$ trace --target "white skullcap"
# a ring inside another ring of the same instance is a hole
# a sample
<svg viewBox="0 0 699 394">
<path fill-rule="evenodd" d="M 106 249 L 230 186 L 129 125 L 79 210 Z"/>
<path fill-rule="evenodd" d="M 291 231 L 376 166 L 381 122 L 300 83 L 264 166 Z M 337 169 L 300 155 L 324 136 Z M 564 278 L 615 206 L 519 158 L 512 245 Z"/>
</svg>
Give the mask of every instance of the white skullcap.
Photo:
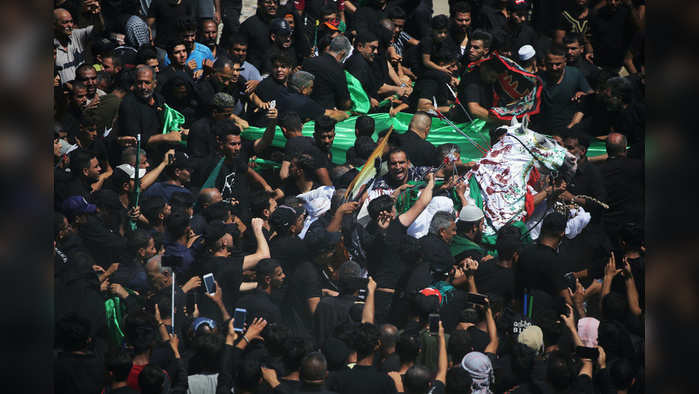
<svg viewBox="0 0 699 394">
<path fill-rule="evenodd" d="M 526 61 L 530 59 L 535 56 L 536 52 L 533 46 L 527 44 L 527 45 L 522 46 L 518 51 L 518 56 L 520 61 Z"/>
<path fill-rule="evenodd" d="M 459 214 L 458 220 L 466 222 L 474 222 L 478 221 L 484 217 L 483 211 L 474 205 L 471 204 L 464 206 L 461 210 Z"/>
</svg>

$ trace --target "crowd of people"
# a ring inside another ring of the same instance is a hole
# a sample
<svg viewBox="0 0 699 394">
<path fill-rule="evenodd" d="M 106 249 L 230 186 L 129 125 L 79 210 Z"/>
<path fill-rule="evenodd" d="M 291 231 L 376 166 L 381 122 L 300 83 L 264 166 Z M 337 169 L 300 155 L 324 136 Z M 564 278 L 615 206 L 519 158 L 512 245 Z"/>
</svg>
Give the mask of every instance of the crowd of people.
<svg viewBox="0 0 699 394">
<path fill-rule="evenodd" d="M 55 306 L 54 389 L 61 393 L 538 393 L 623 393 L 644 391 L 644 256 L 645 0 L 448 0 L 449 15 L 433 15 L 432 0 L 258 0 L 255 14 L 242 20 L 242 0 L 56 0 L 54 7 L 54 206 Z M 540 174 L 530 176 L 524 226 L 506 223 L 493 238 L 483 237 L 489 213 L 472 198 L 464 176 L 478 167 L 478 161 L 461 160 L 457 143 L 434 145 L 428 139 L 436 111 L 458 124 L 481 118 L 493 146 L 502 136 L 497 127 L 508 123 L 490 109 L 502 100 L 493 93 L 507 81 L 486 64 L 493 55 L 511 59 L 543 86 L 528 128 L 552 138 L 577 159 L 574 175 Z M 377 177 L 359 189 L 352 183 L 388 131 L 377 129 L 374 114 L 395 114 L 412 113 L 406 133 L 392 132 L 381 154 Z M 353 144 L 341 158 L 333 148 L 337 123 L 350 119 L 355 129 Z M 369 103 L 368 113 L 359 113 L 351 80 L 358 81 Z M 606 154 L 587 155 L 593 140 L 606 145 Z M 306 122 L 313 122 L 313 137 L 303 135 Z M 265 131 L 251 139 L 251 126 Z"/>
</svg>

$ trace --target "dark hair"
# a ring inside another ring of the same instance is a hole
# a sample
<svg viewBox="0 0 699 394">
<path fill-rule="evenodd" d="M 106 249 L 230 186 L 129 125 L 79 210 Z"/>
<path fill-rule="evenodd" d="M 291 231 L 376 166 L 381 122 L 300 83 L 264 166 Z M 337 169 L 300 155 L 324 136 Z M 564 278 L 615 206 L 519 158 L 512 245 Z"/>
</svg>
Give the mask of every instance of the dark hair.
<svg viewBox="0 0 699 394">
<path fill-rule="evenodd" d="M 193 347 L 196 353 L 198 361 L 203 373 L 214 373 L 218 372 L 219 366 L 219 361 L 224 345 L 224 339 L 221 335 L 213 333 L 206 333 L 196 337 L 193 342 Z"/>
<path fill-rule="evenodd" d="M 479 225 L 480 221 L 469 222 L 461 220 L 457 220 L 456 223 L 456 229 L 457 233 L 461 233 L 462 234 L 471 231 L 475 227 Z"/>
<path fill-rule="evenodd" d="M 550 47 L 546 53 L 548 54 L 546 55 L 561 56 L 566 56 L 566 49 L 563 45 L 556 43 L 552 43 Z"/>
<path fill-rule="evenodd" d="M 553 212 L 545 217 L 541 227 L 540 236 L 546 237 L 547 236 L 557 237 L 561 233 L 565 231 L 567 221 L 565 216 L 557 212 Z"/>
<path fill-rule="evenodd" d="M 474 348 L 471 336 L 467 330 L 454 330 L 449 338 L 447 350 L 450 356 L 455 363 L 460 361 L 465 355 L 474 350 Z"/>
<path fill-rule="evenodd" d="M 232 213 L 232 208 L 230 204 L 224 201 L 221 201 L 211 204 L 204 210 L 203 215 L 206 220 L 210 223 L 215 220 L 224 221 L 228 219 L 230 211 Z"/>
<path fill-rule="evenodd" d="M 521 238 L 521 233 L 518 228 L 509 224 L 502 227 L 498 232 L 496 243 L 496 248 L 499 257 L 508 260 L 512 259 L 515 252 L 517 252 L 522 245 Z"/>
<path fill-rule="evenodd" d="M 373 33 L 371 31 L 365 30 L 360 30 L 357 35 L 357 36 L 356 40 L 355 45 L 363 44 L 361 45 L 364 46 L 369 42 L 378 41 L 378 37 Z"/>
<path fill-rule="evenodd" d="M 238 33 L 237 34 L 233 34 L 228 41 L 229 41 L 229 45 L 228 46 L 229 48 L 236 44 L 242 44 L 247 46 L 248 42 L 247 37 L 242 34 Z"/>
<path fill-rule="evenodd" d="M 82 113 L 79 117 L 79 125 L 81 129 L 83 128 L 87 128 L 93 130 L 95 129 L 97 122 L 97 118 L 95 114 L 91 111 L 87 111 Z"/>
<path fill-rule="evenodd" d="M 148 220 L 151 224 L 158 221 L 158 215 L 162 212 L 166 202 L 162 197 L 158 196 L 151 196 L 153 197 L 144 198 L 141 205 L 141 212 Z"/>
<path fill-rule="evenodd" d="M 374 324 L 368 323 L 363 323 L 356 329 L 353 344 L 354 349 L 357 351 L 357 359 L 360 360 L 365 358 L 373 353 L 380 342 L 380 333 L 378 329 Z"/>
<path fill-rule="evenodd" d="M 285 352 L 285 344 L 289 336 L 289 328 L 281 323 L 273 323 L 268 324 L 263 330 L 262 335 L 265 340 L 265 347 L 271 356 L 283 356 Z"/>
<path fill-rule="evenodd" d="M 72 313 L 61 318 L 56 325 L 56 337 L 57 343 L 61 345 L 62 349 L 66 352 L 70 352 L 84 349 L 87 346 L 90 335 L 91 325 L 89 320 L 74 313 Z"/>
<path fill-rule="evenodd" d="M 628 359 L 620 358 L 612 362 L 609 368 L 609 373 L 615 389 L 620 390 L 628 389 L 631 386 L 636 373 L 632 363 Z"/>
<path fill-rule="evenodd" d="M 60 212 L 56 211 L 54 213 L 54 240 L 56 239 L 60 231 L 62 231 L 64 227 L 65 219 L 66 221 L 67 217 Z"/>
<path fill-rule="evenodd" d="M 271 258 L 266 258 L 259 261 L 256 267 L 256 277 L 258 284 L 264 284 L 265 278 L 268 276 L 273 276 L 276 268 L 282 266 L 279 260 Z"/>
<path fill-rule="evenodd" d="M 297 112 L 291 111 L 287 111 L 282 114 L 279 118 L 278 122 L 279 126 L 288 130 L 299 131 L 303 129 L 303 124 L 300 117 Z"/>
<path fill-rule="evenodd" d="M 177 19 L 175 25 L 175 29 L 178 34 L 189 31 L 198 31 L 196 23 L 194 19 L 189 17 L 183 17 Z"/>
<path fill-rule="evenodd" d="M 172 40 L 171 40 L 165 45 L 165 49 L 168 55 L 172 55 L 173 52 L 175 48 L 176 47 L 180 45 L 185 46 L 186 49 L 186 45 L 184 41 L 179 39 L 174 39 Z"/>
<path fill-rule="evenodd" d="M 453 18 L 457 13 L 471 13 L 472 11 L 470 4 L 466 2 L 462 1 L 456 3 L 454 3 L 450 10 L 450 13 Z"/>
<path fill-rule="evenodd" d="M 356 120 L 355 126 L 355 130 L 356 130 L 359 137 L 364 136 L 371 137 L 375 130 L 375 120 L 367 115 L 360 115 Z"/>
<path fill-rule="evenodd" d="M 115 382 L 121 382 L 126 381 L 130 373 L 133 364 L 132 359 L 128 352 L 124 350 L 120 349 L 109 356 L 106 361 L 106 370 L 112 373 L 114 383 Z"/>
<path fill-rule="evenodd" d="M 169 200 L 169 204 L 170 204 L 173 210 L 178 210 L 190 208 L 194 205 L 194 199 L 191 193 L 177 191 L 172 194 Z"/>
<path fill-rule="evenodd" d="M 310 154 L 306 153 L 300 153 L 291 158 L 291 162 L 297 167 L 303 170 L 305 176 L 311 176 L 314 172 L 316 168 L 316 162 Z"/>
<path fill-rule="evenodd" d="M 433 31 L 436 30 L 444 30 L 448 28 L 449 24 L 449 18 L 445 15 L 441 14 L 433 17 L 431 21 L 431 28 Z"/>
<path fill-rule="evenodd" d="M 446 376 L 446 381 L 445 394 L 461 394 L 469 392 L 471 388 L 472 383 L 472 379 L 470 374 L 459 365 L 457 365 L 448 370 Z M 455 360 L 455 362 L 460 362 L 460 358 L 459 360 Z"/>
<path fill-rule="evenodd" d="M 370 201 L 367 208 L 369 215 L 372 220 L 378 220 L 379 215 L 382 211 L 386 211 L 391 212 L 394 204 L 394 202 L 390 195 L 382 195 Z"/>
<path fill-rule="evenodd" d="M 147 231 L 143 229 L 138 229 L 128 234 L 127 245 L 128 249 L 134 254 L 137 254 L 138 250 L 142 248 L 146 248 L 150 239 L 154 237 Z"/>
<path fill-rule="evenodd" d="M 217 139 L 223 140 L 229 135 L 235 135 L 237 136 L 241 134 L 241 130 L 232 119 L 227 118 L 214 121 L 212 127 L 212 131 Z"/>
<path fill-rule="evenodd" d="M 629 222 L 624 224 L 619 231 L 618 237 L 620 241 L 624 241 L 626 244 L 626 249 L 628 250 L 639 251 L 644 243 L 644 233 L 643 228 L 639 225 L 633 222 Z"/>
<path fill-rule="evenodd" d="M 315 120 L 314 129 L 314 134 L 320 134 L 328 132 L 333 131 L 335 126 L 336 122 L 335 120 L 325 115 L 323 115 Z"/>
<path fill-rule="evenodd" d="M 293 63 L 292 59 L 287 55 L 282 53 L 272 56 L 270 60 L 272 65 L 273 66 L 278 63 L 282 65 L 283 66 L 291 68 L 293 64 Z"/>
<path fill-rule="evenodd" d="M 564 45 L 568 45 L 574 42 L 576 42 L 582 46 L 584 42 L 583 36 L 579 33 L 573 32 L 567 32 L 564 37 L 563 40 Z"/>
<path fill-rule="evenodd" d="M 151 45 L 146 44 L 139 47 L 138 52 L 139 63 L 144 64 L 146 64 L 147 60 L 155 58 L 157 59 L 158 57 L 157 51 L 155 47 Z"/>
<path fill-rule="evenodd" d="M 447 64 L 452 63 L 458 61 L 455 53 L 447 48 L 442 47 L 435 53 L 434 57 L 434 61 L 438 63 Z"/>
<path fill-rule="evenodd" d="M 156 340 L 156 323 L 153 315 L 144 311 L 135 311 L 127 315 L 125 323 L 125 331 L 127 343 L 133 346 L 135 354 L 143 354 L 155 344 Z"/>
<path fill-rule="evenodd" d="M 569 387 L 572 382 L 575 375 L 576 375 L 570 357 L 568 357 L 559 351 L 550 352 L 547 367 L 547 381 L 553 386 L 556 391 L 562 391 Z"/>
<path fill-rule="evenodd" d="M 142 393 L 149 394 L 158 394 L 162 393 L 165 380 L 165 374 L 163 370 L 154 364 L 147 364 L 138 375 L 138 383 Z"/>
<path fill-rule="evenodd" d="M 564 140 L 569 139 L 573 139 L 577 140 L 578 144 L 579 144 L 586 149 L 588 149 L 590 145 L 590 138 L 586 135 L 578 131 L 578 133 L 575 129 L 574 131 L 568 134 L 563 137 Z"/>
<path fill-rule="evenodd" d="M 323 5 L 320 10 L 320 14 L 321 18 L 325 16 L 330 15 L 334 13 L 337 13 L 337 7 L 335 4 L 331 3 L 326 3 L 328 4 Z"/>
<path fill-rule="evenodd" d="M 421 349 L 421 342 L 419 338 L 404 331 L 399 337 L 398 341 L 396 345 L 396 353 L 398 354 L 401 364 L 405 364 L 416 361 Z"/>
<path fill-rule="evenodd" d="M 113 77 L 114 83 L 113 88 L 128 92 L 131 87 L 134 83 L 136 75 L 135 74 L 135 70 L 129 69 L 122 69 L 118 74 Z"/>
<path fill-rule="evenodd" d="M 238 374 L 238 384 L 236 389 L 245 390 L 254 390 L 258 388 L 261 378 L 262 378 L 260 366 L 260 361 L 247 358 L 239 365 Z"/>
<path fill-rule="evenodd" d="M 263 217 L 263 211 L 270 208 L 270 196 L 266 192 L 262 191 L 257 191 L 259 192 L 254 193 L 250 201 L 250 208 L 252 217 Z"/>
<path fill-rule="evenodd" d="M 493 35 L 488 32 L 487 32 L 483 30 L 477 29 L 471 34 L 470 38 L 471 42 L 478 40 L 482 41 L 483 43 L 484 48 L 491 48 L 491 45 L 493 41 Z"/>
<path fill-rule="evenodd" d="M 70 168 L 74 176 L 83 177 L 82 170 L 90 167 L 90 163 L 92 159 L 96 157 L 96 156 L 93 152 L 80 149 L 70 156 Z"/>
<path fill-rule="evenodd" d="M 309 353 L 312 351 L 312 344 L 307 340 L 301 337 L 290 337 L 284 343 L 284 356 L 283 360 L 285 372 L 290 373 L 294 371 L 299 371 L 302 359 Z"/>
<path fill-rule="evenodd" d="M 171 237 L 171 240 L 175 240 L 181 237 L 186 235 L 187 230 L 190 225 L 190 219 L 188 215 L 180 211 L 176 211 L 178 212 L 173 212 L 167 217 L 166 222 L 166 228 Z"/>
<path fill-rule="evenodd" d="M 323 353 L 317 351 L 308 354 L 301 360 L 300 376 L 302 381 L 313 381 L 324 380 L 327 372 L 327 361 Z"/>
<path fill-rule="evenodd" d="M 386 14 L 387 18 L 392 19 L 407 19 L 407 15 L 405 11 L 400 7 L 396 6 L 392 6 L 386 9 Z"/>
<path fill-rule="evenodd" d="M 431 372 L 427 367 L 420 365 L 412 365 L 402 377 L 405 393 L 411 394 L 414 393 L 426 393 L 430 386 L 430 383 L 433 377 Z"/>
</svg>

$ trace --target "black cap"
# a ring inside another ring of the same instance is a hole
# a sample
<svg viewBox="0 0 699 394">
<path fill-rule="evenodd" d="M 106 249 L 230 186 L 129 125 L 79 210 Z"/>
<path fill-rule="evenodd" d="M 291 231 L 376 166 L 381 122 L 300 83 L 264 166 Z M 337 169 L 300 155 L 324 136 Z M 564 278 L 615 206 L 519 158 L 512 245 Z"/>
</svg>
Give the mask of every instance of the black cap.
<svg viewBox="0 0 699 394">
<path fill-rule="evenodd" d="M 207 243 L 211 244 L 217 241 L 221 238 L 227 233 L 225 224 L 220 222 L 216 222 L 208 225 L 205 229 L 204 233 L 204 237 Z"/>
<path fill-rule="evenodd" d="M 270 24 L 270 29 L 269 27 L 270 32 L 277 34 L 283 34 L 288 35 L 292 34 L 292 28 L 286 20 L 279 18 L 275 18 L 277 19 L 272 20 Z"/>
<path fill-rule="evenodd" d="M 184 152 L 179 151 L 175 153 L 174 160 L 173 164 L 174 168 L 187 169 L 192 173 L 194 166 L 189 156 Z"/>
<path fill-rule="evenodd" d="M 118 195 L 115 191 L 107 189 L 101 189 L 93 194 L 95 204 L 98 208 L 103 209 L 110 211 L 117 211 L 123 208 L 123 206 L 120 200 Z"/>
<path fill-rule="evenodd" d="M 304 212 L 298 212 L 292 208 L 287 206 L 279 206 L 272 214 L 270 217 L 270 224 L 273 228 L 278 229 L 287 229 L 296 222 L 297 218 Z"/>
</svg>

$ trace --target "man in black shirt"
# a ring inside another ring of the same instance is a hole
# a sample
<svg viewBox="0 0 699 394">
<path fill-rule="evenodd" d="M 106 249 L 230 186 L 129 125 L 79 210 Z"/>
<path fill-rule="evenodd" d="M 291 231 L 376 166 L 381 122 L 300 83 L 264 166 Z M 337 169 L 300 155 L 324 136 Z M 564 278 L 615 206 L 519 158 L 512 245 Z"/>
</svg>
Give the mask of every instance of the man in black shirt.
<svg viewBox="0 0 699 394">
<path fill-rule="evenodd" d="M 282 323 L 282 316 L 279 306 L 275 304 L 271 297 L 272 290 L 281 288 L 284 282 L 286 276 L 278 260 L 269 258 L 260 260 L 256 268 L 257 288 L 250 293 L 240 298 L 236 305 L 237 308 L 243 308 L 247 310 L 246 319 L 247 323 L 251 324 L 254 319 L 258 317 L 263 317 L 268 323 Z"/>
<path fill-rule="evenodd" d="M 449 19 L 444 15 L 437 15 L 432 18 L 432 26 L 431 35 L 422 38 L 419 45 L 421 55 L 422 71 L 419 75 L 429 70 L 435 70 L 450 74 L 452 72 L 445 67 L 437 65 L 434 60 L 440 52 L 448 53 L 450 57 L 454 57 L 460 52 L 458 46 L 448 33 Z"/>
<path fill-rule="evenodd" d="M 322 154 L 321 154 L 319 158 L 319 162 L 315 164 L 320 167 L 326 167 L 330 172 L 335 165 L 332 163 L 332 151 L 331 153 L 332 146 L 335 136 L 335 126 L 336 122 L 328 116 L 322 116 L 315 120 L 313 137 L 315 145 Z"/>
<path fill-rule="evenodd" d="M 405 151 L 411 162 L 414 166 L 437 166 L 438 155 L 436 147 L 432 143 L 425 141 L 428 135 L 432 124 L 432 119 L 426 112 L 418 111 L 412 118 L 406 133 L 400 136 L 399 140 L 401 149 Z"/>
<path fill-rule="evenodd" d="M 611 209 L 604 213 L 604 223 L 609 236 L 616 235 L 621 227 L 626 223 L 632 222 L 640 224 L 644 223 L 643 198 L 643 164 L 640 160 L 628 158 L 626 150 L 627 140 L 624 135 L 617 133 L 611 133 L 607 136 L 606 149 L 609 158 L 600 164 L 599 168 L 608 196 L 608 203 Z"/>
<path fill-rule="evenodd" d="M 194 17 L 196 12 L 194 1 L 190 0 L 153 0 L 148 10 L 148 15 L 146 19 L 149 26 L 154 27 L 155 33 L 155 44 L 159 47 L 164 47 L 170 41 L 176 38 L 176 24 L 172 22 L 185 17 Z"/>
<path fill-rule="evenodd" d="M 99 161 L 94 153 L 80 150 L 74 153 L 71 157 L 70 170 L 71 168 L 70 177 L 65 178 L 64 182 L 55 183 L 57 204 L 59 204 L 71 196 L 81 196 L 88 199 L 93 192 L 93 185 L 99 180 L 101 169 Z"/>
<path fill-rule="evenodd" d="M 632 39 L 636 29 L 634 25 L 632 13 L 629 6 L 620 1 L 609 1 L 606 5 L 600 8 L 591 15 L 590 22 L 591 43 L 594 50 L 594 60 L 595 64 L 603 68 L 607 68 L 617 73 L 624 62 L 624 58 L 631 45 Z"/>
<path fill-rule="evenodd" d="M 251 95 L 252 103 L 256 104 L 257 107 L 249 106 L 248 113 L 248 118 L 251 124 L 260 127 L 266 126 L 268 122 L 264 116 L 265 110 L 269 108 L 272 101 L 276 102 L 279 98 L 280 92 L 287 89 L 287 83 L 291 70 L 291 60 L 287 56 L 282 54 L 271 58 L 272 67 L 270 75 L 264 78 L 256 87 L 254 91 Z"/>
<path fill-rule="evenodd" d="M 407 235 L 407 229 L 424 209 L 431 200 L 434 184 L 434 178 L 432 174 L 427 174 L 428 182 L 417 201 L 408 211 L 397 216 L 393 198 L 387 195 L 383 195 L 371 200 L 367 207 L 371 219 L 366 229 L 371 238 L 368 244 L 364 245 L 367 255 L 369 273 L 377 283 L 377 290 L 375 312 L 377 322 L 384 322 L 390 309 L 391 301 L 402 276 L 408 272 L 408 262 L 405 255 L 409 250 L 415 246 L 416 240 Z"/>
<path fill-rule="evenodd" d="M 240 26 L 240 33 L 246 37 L 249 44 L 247 61 L 252 64 L 259 70 L 262 68 L 266 54 L 272 45 L 269 39 L 269 25 L 271 21 L 278 16 L 279 0 L 258 0 L 256 14 L 246 19 Z"/>
<path fill-rule="evenodd" d="M 317 162 L 325 162 L 322 157 L 322 153 L 317 147 L 313 139 L 302 135 L 302 122 L 297 113 L 292 111 L 288 111 L 280 119 L 279 125 L 287 141 L 285 145 L 285 157 L 282 163 L 279 175 L 282 181 L 286 180 L 290 174 L 291 160 L 301 154 L 308 154 Z M 322 166 L 318 166 L 314 169 L 312 178 L 314 178 L 324 185 L 332 185 L 328 168 Z"/>
<path fill-rule="evenodd" d="M 580 70 L 585 78 L 592 86 L 596 85 L 592 82 L 596 79 L 599 68 L 588 61 L 583 57 L 584 47 L 584 40 L 581 34 L 577 33 L 567 33 L 562 40 L 567 49 L 566 56 L 567 65 L 575 67 Z"/>
<path fill-rule="evenodd" d="M 496 295 L 502 297 L 506 304 L 515 297 L 515 285 L 514 264 L 518 261 L 519 255 L 519 250 L 522 244 L 521 239 L 521 232 L 516 228 L 510 225 L 506 228 L 502 228 L 499 232 L 496 243 L 496 249 L 498 253 L 497 259 L 484 260 L 478 265 L 478 269 L 475 273 L 475 280 L 478 290 L 481 294 Z"/>
<path fill-rule="evenodd" d="M 316 119 L 323 115 L 329 116 L 337 121 L 341 121 L 346 119 L 350 116 L 341 110 L 325 109 L 315 101 L 309 97 L 313 91 L 315 78 L 313 74 L 303 71 L 298 71 L 290 76 L 288 83 L 288 91 L 280 91 L 278 105 L 280 114 L 291 111 L 298 113 L 302 120 L 306 121 Z"/>
<path fill-rule="evenodd" d="M 502 40 L 502 43 L 509 43 L 511 47 L 507 48 L 501 47 L 501 52 L 508 51 L 513 54 L 517 53 L 518 49 L 527 44 L 534 46 L 537 40 L 537 34 L 527 21 L 529 10 L 529 4 L 525 1 L 513 1 L 508 2 L 508 18 L 507 22 L 495 35 Z"/>
<path fill-rule="evenodd" d="M 435 98 L 439 112 L 446 114 L 450 111 L 454 98 L 451 92 L 458 89 L 459 81 L 452 75 L 457 75 L 458 71 L 458 67 L 457 60 L 453 52 L 447 51 L 440 51 L 431 59 L 440 67 L 450 71 L 446 72 L 440 70 L 430 69 L 424 71 L 414 85 L 414 90 L 410 97 L 410 103 L 411 111 L 426 111 L 433 110 Z M 456 108 L 463 115 L 461 108 Z"/>
<path fill-rule="evenodd" d="M 366 115 L 361 115 L 356 119 L 355 126 L 355 135 L 356 139 L 354 145 L 347 150 L 346 155 L 346 162 L 355 166 L 363 165 L 375 148 L 376 144 L 372 137 L 375 130 L 375 123 L 374 119 Z M 362 163 L 357 165 L 358 162 Z"/>
<path fill-rule="evenodd" d="M 355 51 L 349 58 L 345 64 L 346 70 L 356 78 L 361 83 L 362 87 L 371 101 L 371 107 L 374 108 L 378 103 L 378 91 L 382 81 L 378 80 L 372 71 L 370 64 L 378 54 L 378 48 L 379 44 L 378 39 L 373 33 L 366 31 L 360 31 L 355 43 Z"/>
<path fill-rule="evenodd" d="M 516 282 L 517 298 L 523 295 L 525 289 L 542 291 L 553 297 L 561 296 L 568 304 L 573 305 L 570 292 L 563 274 L 568 273 L 567 264 L 559 255 L 557 251 L 559 245 L 565 234 L 566 218 L 558 213 L 552 213 L 544 218 L 538 243 L 522 250 L 520 254 L 516 270 Z"/>
<path fill-rule="evenodd" d="M 351 48 L 351 45 L 347 37 L 341 35 L 332 39 L 327 50 L 318 56 L 314 57 L 306 58 L 303 63 L 303 70 L 311 73 L 316 77 L 314 81 L 314 87 L 311 97 L 325 109 L 330 109 L 334 108 L 346 110 L 351 107 L 351 103 L 342 61 L 346 58 Z"/>
<path fill-rule="evenodd" d="M 198 81 L 195 87 L 198 96 L 203 105 L 207 106 L 211 104 L 213 98 L 216 93 L 223 92 L 229 94 L 235 101 L 231 117 L 242 131 L 249 126 L 248 122 L 241 118 L 245 102 L 249 99 L 245 92 L 245 85 L 246 81 L 240 75 L 242 61 L 238 58 L 229 59 L 221 56 L 214 64 L 214 74 Z"/>
<path fill-rule="evenodd" d="M 213 128 L 215 122 L 227 119 L 232 115 L 235 101 L 228 93 L 220 92 L 215 94 L 209 105 L 210 111 L 210 116 L 204 117 L 193 123 L 188 138 L 188 149 L 192 159 L 197 160 L 203 159 L 213 154 L 216 150 L 217 143 Z"/>
</svg>

